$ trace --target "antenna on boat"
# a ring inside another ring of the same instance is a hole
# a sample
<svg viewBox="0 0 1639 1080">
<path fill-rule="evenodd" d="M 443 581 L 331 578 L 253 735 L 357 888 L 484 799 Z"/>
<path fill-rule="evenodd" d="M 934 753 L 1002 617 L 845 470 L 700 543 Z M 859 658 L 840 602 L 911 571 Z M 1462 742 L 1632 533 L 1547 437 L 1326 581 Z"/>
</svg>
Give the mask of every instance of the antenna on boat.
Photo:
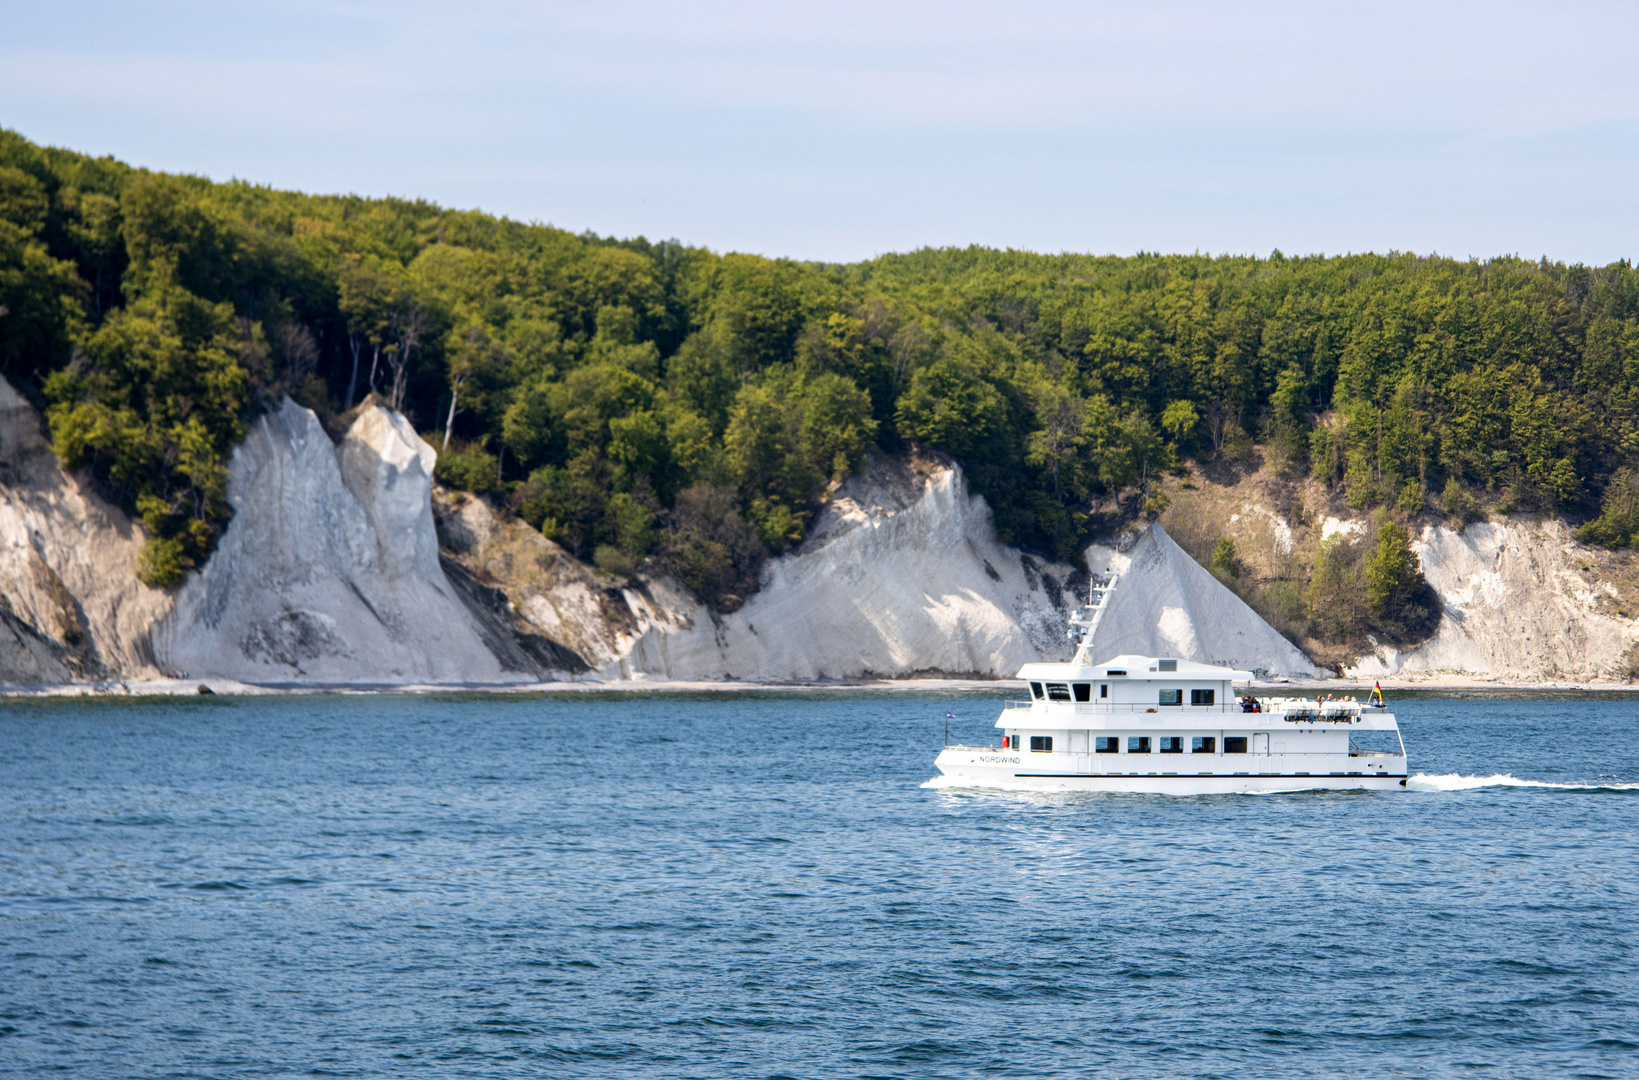
<svg viewBox="0 0 1639 1080">
<path fill-rule="evenodd" d="M 1102 617 L 1120 576 L 1113 573 L 1091 574 L 1088 605 L 1072 612 L 1069 620 L 1072 627 L 1068 635 L 1078 643 L 1072 664 L 1084 665 L 1090 662 L 1089 650 Z M 1079 638 L 1077 631 L 1080 627 Z"/>
</svg>

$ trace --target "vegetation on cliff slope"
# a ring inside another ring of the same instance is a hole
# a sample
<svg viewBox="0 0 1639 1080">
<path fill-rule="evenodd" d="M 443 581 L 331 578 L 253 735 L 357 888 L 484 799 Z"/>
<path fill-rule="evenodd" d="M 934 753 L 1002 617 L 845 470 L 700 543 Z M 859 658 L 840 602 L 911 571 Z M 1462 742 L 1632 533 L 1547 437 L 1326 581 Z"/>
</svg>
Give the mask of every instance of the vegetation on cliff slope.
<svg viewBox="0 0 1639 1080">
<path fill-rule="evenodd" d="M 0 372 L 43 404 L 64 463 L 85 465 L 150 528 L 147 580 L 172 584 L 207 553 L 225 517 L 224 464 L 250 413 L 284 392 L 328 415 L 376 392 L 433 435 L 445 483 L 493 495 L 579 556 L 622 571 L 653 555 L 668 560 L 707 597 L 731 603 L 753 586 L 760 555 L 799 541 L 831 483 L 858 467 L 867 448 L 912 442 L 951 452 L 990 502 L 1003 540 L 1067 559 L 1109 518 L 1162 506 L 1154 481 L 1185 459 L 1235 459 L 1257 438 L 1282 474 L 1318 478 L 1352 504 L 1406 519 L 1437 503 L 1526 508 L 1590 521 L 1589 539 L 1627 544 L 1636 528 L 1633 468 L 1639 465 L 1639 275 L 1624 261 L 1601 269 L 1507 258 L 1471 262 L 1397 254 L 1336 257 L 1048 256 L 985 249 L 927 250 L 842 267 L 712 252 L 674 242 L 620 241 L 405 200 L 309 195 L 137 169 L 0 135 Z"/>
</svg>

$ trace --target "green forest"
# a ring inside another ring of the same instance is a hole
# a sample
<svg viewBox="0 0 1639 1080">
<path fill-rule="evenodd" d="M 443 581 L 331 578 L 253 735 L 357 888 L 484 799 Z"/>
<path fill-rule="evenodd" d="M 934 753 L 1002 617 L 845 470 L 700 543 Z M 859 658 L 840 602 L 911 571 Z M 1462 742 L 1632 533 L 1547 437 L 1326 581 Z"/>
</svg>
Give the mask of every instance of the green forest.
<svg viewBox="0 0 1639 1080">
<path fill-rule="evenodd" d="M 1386 520 L 1518 509 L 1572 518 L 1587 541 L 1629 545 L 1639 527 L 1639 275 L 1626 261 L 1599 268 L 1506 257 L 1474 262 L 1397 253 L 1338 256 L 1046 255 L 978 248 L 923 250 L 844 266 L 714 252 L 673 241 L 606 238 L 402 199 L 312 195 L 161 173 L 48 147 L 0 129 L 0 373 L 42 408 L 63 465 L 84 468 L 149 530 L 141 574 L 151 585 L 173 585 L 203 561 L 227 521 L 226 465 L 250 420 L 289 394 L 336 429 L 369 393 L 405 413 L 436 447 L 444 485 L 493 497 L 576 555 L 616 574 L 659 559 L 705 599 L 727 609 L 753 590 L 760 560 L 799 542 L 834 482 L 861 468 L 868 449 L 924 448 L 952 455 L 992 506 L 1000 538 L 1030 551 L 1073 561 L 1092 533 L 1156 508 L 1160 479 L 1186 459 L 1206 460 L 1257 443 L 1283 475 L 1317 478 Z"/>
</svg>

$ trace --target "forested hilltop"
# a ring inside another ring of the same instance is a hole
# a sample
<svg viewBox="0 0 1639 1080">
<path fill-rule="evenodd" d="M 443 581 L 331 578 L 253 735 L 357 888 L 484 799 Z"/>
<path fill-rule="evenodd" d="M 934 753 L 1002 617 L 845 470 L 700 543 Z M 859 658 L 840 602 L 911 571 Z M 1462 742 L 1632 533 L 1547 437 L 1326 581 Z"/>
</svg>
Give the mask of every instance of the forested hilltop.
<svg viewBox="0 0 1639 1080">
<path fill-rule="evenodd" d="M 620 574 L 656 557 L 711 603 L 730 608 L 754 588 L 760 559 L 800 541 L 832 482 L 861 467 L 867 448 L 930 447 L 953 455 L 991 504 L 1003 542 L 1073 560 L 1093 531 L 1161 507 L 1165 476 L 1183 461 L 1245 456 L 1254 439 L 1284 476 L 1319 478 L 1387 525 L 1430 514 L 1469 518 L 1487 508 L 1567 515 L 1595 542 L 1627 545 L 1639 528 L 1639 280 L 1627 261 L 1600 268 L 1503 258 L 1479 262 L 1400 254 L 1332 257 L 1052 256 L 974 248 L 923 251 L 834 266 L 581 234 L 408 200 L 308 195 L 150 172 L 0 134 L 0 373 L 43 406 L 64 465 L 85 467 L 149 528 L 143 578 L 170 586 L 205 559 L 226 520 L 226 462 L 256 413 L 288 393 L 334 426 L 370 392 L 406 413 L 440 451 L 438 476 L 449 487 L 492 495 L 578 556 Z M 1404 569 L 1387 568 L 1381 611 L 1410 600 Z"/>
</svg>

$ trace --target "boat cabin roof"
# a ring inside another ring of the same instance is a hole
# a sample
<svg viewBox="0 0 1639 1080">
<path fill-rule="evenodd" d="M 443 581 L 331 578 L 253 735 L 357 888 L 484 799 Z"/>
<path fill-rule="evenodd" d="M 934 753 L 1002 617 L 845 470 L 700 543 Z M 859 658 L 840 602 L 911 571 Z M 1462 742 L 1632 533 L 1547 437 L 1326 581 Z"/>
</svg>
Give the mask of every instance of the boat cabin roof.
<svg viewBox="0 0 1639 1080">
<path fill-rule="evenodd" d="M 1095 665 L 1081 665 L 1069 663 L 1035 663 L 1023 665 L 1016 677 L 1028 681 L 1080 681 L 1118 679 L 1179 682 L 1183 681 L 1248 682 L 1254 677 L 1252 672 L 1180 659 L 1124 654 Z"/>
</svg>

